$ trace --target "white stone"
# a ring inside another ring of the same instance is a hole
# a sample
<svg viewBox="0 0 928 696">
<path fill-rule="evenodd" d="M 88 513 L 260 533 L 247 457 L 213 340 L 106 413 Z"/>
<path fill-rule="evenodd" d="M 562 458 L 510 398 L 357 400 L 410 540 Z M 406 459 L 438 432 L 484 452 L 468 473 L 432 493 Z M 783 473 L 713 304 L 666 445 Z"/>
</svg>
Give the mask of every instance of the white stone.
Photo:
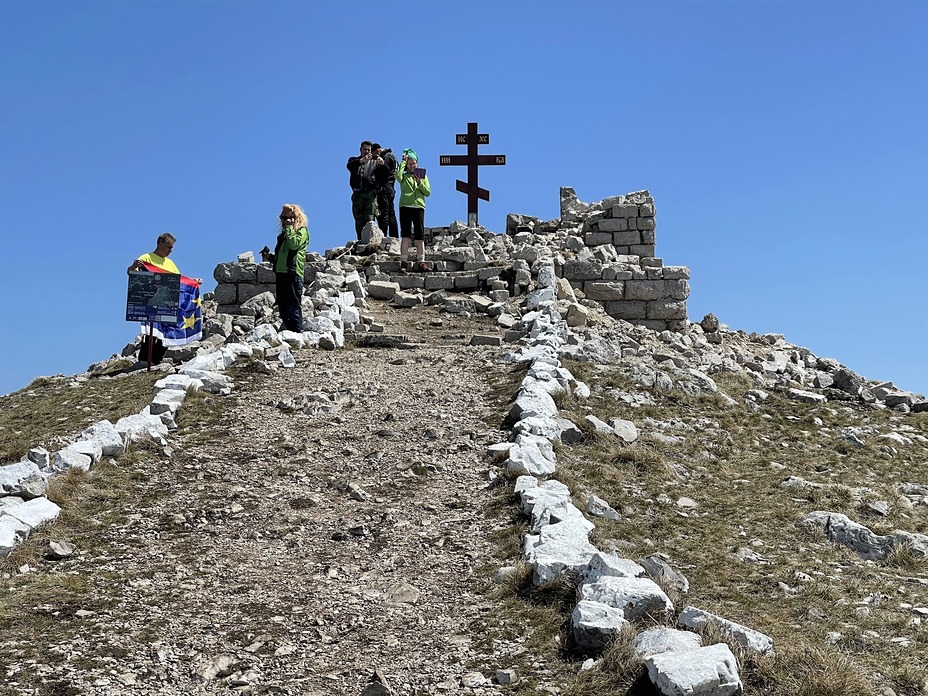
<svg viewBox="0 0 928 696">
<path fill-rule="evenodd" d="M 101 447 L 103 456 L 119 456 L 125 452 L 125 443 L 121 436 L 109 420 L 104 420 L 93 424 L 81 432 L 81 438 L 85 440 L 93 440 L 99 443 Z"/>
<path fill-rule="evenodd" d="M 167 443 L 165 437 L 168 433 L 168 429 L 158 416 L 137 414 L 122 418 L 116 423 L 115 428 L 121 435 L 126 445 L 132 442 L 143 440 L 152 440 L 163 445 Z"/>
<path fill-rule="evenodd" d="M 636 441 L 639 436 L 639 432 L 635 424 L 631 421 L 615 418 L 611 422 L 612 428 L 616 436 L 623 440 L 626 444 L 630 444 Z"/>
<path fill-rule="evenodd" d="M 400 287 L 398 283 L 386 281 L 371 281 L 367 286 L 367 291 L 370 296 L 376 299 L 387 300 L 392 300 L 395 294 L 400 291 Z"/>
<path fill-rule="evenodd" d="M 159 415 L 163 413 L 168 412 L 172 414 L 176 412 L 182 403 L 186 396 L 186 391 L 170 389 L 163 389 L 155 395 L 149 407 L 149 412 L 153 415 Z"/>
<path fill-rule="evenodd" d="M 92 439 L 82 439 L 68 445 L 66 448 L 67 449 L 86 456 L 90 458 L 92 465 L 99 463 L 103 456 L 103 448 L 100 442 Z"/>
<path fill-rule="evenodd" d="M 17 463 L 0 466 L 0 496 L 15 496 L 22 495 L 29 498 L 37 497 L 44 494 L 47 484 L 47 477 L 35 463 L 25 460 Z"/>
<path fill-rule="evenodd" d="M 290 348 L 295 350 L 304 349 L 306 346 L 306 340 L 303 334 L 288 330 L 284 330 L 279 334 L 282 341 L 287 344 Z"/>
<path fill-rule="evenodd" d="M 523 551 L 528 562 L 534 565 L 533 584 L 537 586 L 553 581 L 566 572 L 578 572 L 588 563 L 590 558 L 598 550 L 589 541 L 586 531 L 571 525 L 570 520 L 545 527 L 536 535 L 528 534 L 524 537 Z"/>
<path fill-rule="evenodd" d="M 509 449 L 509 455 L 506 462 L 507 470 L 519 474 L 526 474 L 542 476 L 554 473 L 556 467 L 554 462 L 542 456 L 540 450 L 536 447 L 529 445 L 523 446 L 515 445 Z"/>
<path fill-rule="evenodd" d="M 531 292 L 527 299 L 527 306 L 531 309 L 536 309 L 554 303 L 556 300 L 556 290 L 552 287 L 542 288 Z"/>
<path fill-rule="evenodd" d="M 554 266 L 549 263 L 548 264 L 541 266 L 538 271 L 537 278 L 538 287 L 543 288 L 556 288 L 557 282 Z"/>
<path fill-rule="evenodd" d="M 181 372 L 188 375 L 194 370 L 201 370 L 209 372 L 220 372 L 228 367 L 225 357 L 221 351 L 214 351 L 209 353 L 201 354 L 195 356 L 182 367 Z"/>
<path fill-rule="evenodd" d="M 621 517 L 617 511 L 608 504 L 608 502 L 594 495 L 590 495 L 587 502 L 586 511 L 589 514 L 600 517 L 617 521 Z"/>
<path fill-rule="evenodd" d="M 0 557 L 4 558 L 8 556 L 14 548 L 23 542 L 30 534 L 31 528 L 14 517 L 1 514 L 5 508 L 0 507 Z"/>
<path fill-rule="evenodd" d="M 518 476 L 515 493 L 520 494 L 521 509 L 526 515 L 531 515 L 536 506 L 545 506 L 570 501 L 570 490 L 566 485 L 555 479 L 550 479 L 539 484 L 536 477 L 528 475 Z"/>
<path fill-rule="evenodd" d="M 643 576 L 646 570 L 640 565 L 629 559 L 621 558 L 613 553 L 609 554 L 597 551 L 590 560 L 588 565 L 583 572 L 583 582 L 588 583 L 596 582 L 603 577 L 620 577 L 631 578 Z"/>
<path fill-rule="evenodd" d="M 597 602 L 586 600 L 578 602 L 572 613 L 571 621 L 574 638 L 578 646 L 583 649 L 600 651 L 606 648 L 611 640 L 617 635 L 630 626 L 621 609 Z"/>
<path fill-rule="evenodd" d="M 689 606 L 682 611 L 678 618 L 678 624 L 696 630 L 702 630 L 710 626 L 714 627 L 749 651 L 761 654 L 766 654 L 772 652 L 774 647 L 773 639 L 762 633 L 711 613 Z"/>
<path fill-rule="evenodd" d="M 250 335 L 248 341 L 256 343 L 262 341 L 266 342 L 270 347 L 275 347 L 281 345 L 281 340 L 275 327 L 270 324 L 261 324 L 254 329 Z"/>
<path fill-rule="evenodd" d="M 56 504 L 44 497 L 40 497 L 15 505 L 0 509 L 0 518 L 7 516 L 14 518 L 33 530 L 55 519 L 60 512 L 60 507 Z"/>
<path fill-rule="evenodd" d="M 737 669 L 737 662 L 729 647 L 723 643 L 687 651 L 676 651 L 660 653 L 644 660 L 652 683 L 666 696 L 730 696 L 741 692 L 742 686 Z"/>
<path fill-rule="evenodd" d="M 185 374 L 171 374 L 159 380 L 155 384 L 155 388 L 161 390 L 173 390 L 185 392 L 190 389 L 197 390 L 203 390 L 203 384 L 201 380 L 189 376 Z"/>
<path fill-rule="evenodd" d="M 610 576 L 602 576 L 595 582 L 583 584 L 580 589 L 582 599 L 597 601 L 622 609 L 628 620 L 635 620 L 647 614 L 667 614 L 673 612 L 673 603 L 659 586 L 650 579 L 637 577 L 633 578 Z"/>
<path fill-rule="evenodd" d="M 85 471 L 89 470 L 92 464 L 91 456 L 66 448 L 56 452 L 53 457 L 53 462 L 52 466 L 55 471 L 61 472 L 70 469 L 80 469 Z"/>
<path fill-rule="evenodd" d="M 823 394 L 792 388 L 791 388 L 787 391 L 790 397 L 798 401 L 806 403 L 819 404 L 827 402 L 827 397 Z"/>
<path fill-rule="evenodd" d="M 559 411 L 552 397 L 536 383 L 519 390 L 518 394 L 510 409 L 510 417 L 514 422 L 523 418 L 535 416 L 542 417 L 555 417 Z"/>
<path fill-rule="evenodd" d="M 683 631 L 666 627 L 656 627 L 642 632 L 637 635 L 632 646 L 636 655 L 643 659 L 665 652 L 694 650 L 702 646 L 702 640 L 699 634 L 688 631 Z"/>
<path fill-rule="evenodd" d="M 613 428 L 600 419 L 593 415 L 587 415 L 584 420 L 593 428 L 596 433 L 604 435 L 609 435 L 613 434 Z"/>
<path fill-rule="evenodd" d="M 201 382 L 203 386 L 203 390 L 212 393 L 223 395 L 231 393 L 233 382 L 231 378 L 219 372 L 213 372 L 189 368 L 186 365 L 181 368 L 182 373 Z"/>
</svg>

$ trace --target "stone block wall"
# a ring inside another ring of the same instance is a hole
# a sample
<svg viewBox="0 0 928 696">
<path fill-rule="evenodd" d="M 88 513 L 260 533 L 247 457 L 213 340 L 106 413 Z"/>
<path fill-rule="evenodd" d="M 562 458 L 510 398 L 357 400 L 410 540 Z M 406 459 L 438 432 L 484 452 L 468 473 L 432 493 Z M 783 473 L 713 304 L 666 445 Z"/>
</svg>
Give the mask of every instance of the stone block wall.
<svg viewBox="0 0 928 696">
<path fill-rule="evenodd" d="M 338 292 L 346 268 L 356 270 L 365 281 L 391 281 L 405 291 L 481 293 L 500 303 L 529 291 L 541 267 L 553 265 L 557 276 L 568 281 L 578 297 L 601 303 L 609 315 L 657 330 L 680 330 L 686 326 L 690 271 L 687 266 L 664 266 L 662 259 L 655 256 L 655 202 L 648 191 L 639 191 L 589 204 L 579 201 L 573 189 L 565 186 L 560 191 L 560 218 L 549 222 L 525 215 L 508 215 L 506 234 L 499 235 L 479 227 L 473 229 L 457 221 L 447 228 L 432 228 L 427 253 L 430 269 L 427 273 L 405 273 L 401 268 L 398 241 L 380 238 L 368 245 L 354 244 L 326 252 L 326 257 L 308 253 L 304 280 L 307 293 L 326 287 Z M 215 270 L 217 311 L 228 314 L 251 314 L 248 301 L 265 292 L 275 293 L 275 275 L 269 264 L 221 263 Z"/>
<path fill-rule="evenodd" d="M 569 238 L 580 236 L 586 249 L 576 249 L 575 258 L 558 265 L 555 271 L 588 299 L 600 302 L 611 316 L 659 330 L 684 328 L 687 318 L 686 301 L 689 295 L 690 268 L 683 266 L 664 266 L 662 259 L 655 256 L 656 232 L 655 206 L 653 198 L 647 190 L 607 198 L 597 203 L 587 204 L 580 202 L 572 188 L 562 186 L 560 227 Z"/>
</svg>

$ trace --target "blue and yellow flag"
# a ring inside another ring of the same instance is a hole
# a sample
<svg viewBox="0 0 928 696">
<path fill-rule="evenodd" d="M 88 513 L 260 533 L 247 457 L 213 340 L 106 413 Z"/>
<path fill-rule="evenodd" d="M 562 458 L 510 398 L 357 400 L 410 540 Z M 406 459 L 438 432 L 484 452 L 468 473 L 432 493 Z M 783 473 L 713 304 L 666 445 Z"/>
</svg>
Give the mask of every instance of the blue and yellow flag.
<svg viewBox="0 0 928 696">
<path fill-rule="evenodd" d="M 162 341 L 165 346 L 182 346 L 201 339 L 202 335 L 202 317 L 200 291 L 199 283 L 194 279 L 181 275 L 178 314 L 178 320 L 176 324 L 172 325 L 161 322 L 154 322 L 152 328 L 152 335 Z M 142 262 L 147 271 L 163 273 L 163 269 L 148 263 Z"/>
</svg>

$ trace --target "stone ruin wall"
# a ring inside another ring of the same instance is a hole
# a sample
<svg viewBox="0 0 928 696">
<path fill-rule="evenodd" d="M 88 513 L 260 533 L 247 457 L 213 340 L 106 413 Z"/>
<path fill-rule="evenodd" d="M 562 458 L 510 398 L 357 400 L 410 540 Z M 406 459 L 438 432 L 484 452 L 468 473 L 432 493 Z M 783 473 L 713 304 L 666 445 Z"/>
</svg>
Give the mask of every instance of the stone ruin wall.
<svg viewBox="0 0 928 696">
<path fill-rule="evenodd" d="M 433 269 L 427 273 L 401 273 L 399 256 L 386 252 L 399 250 L 394 240 L 364 244 L 354 243 L 326 252 L 325 258 L 315 253 L 307 254 L 304 278 L 307 290 L 326 283 L 327 270 L 355 268 L 366 281 L 379 280 L 395 282 L 403 291 L 438 291 L 485 294 L 498 303 L 526 293 L 537 278 L 538 269 L 553 261 L 557 277 L 567 280 L 578 298 L 599 302 L 609 315 L 659 331 L 684 329 L 686 322 L 690 272 L 687 266 L 664 266 L 662 259 L 655 256 L 656 224 L 654 200 L 647 190 L 607 198 L 591 205 L 580 201 L 571 187 L 560 188 L 560 218 L 548 222 L 526 215 L 509 214 L 505 238 L 481 228 L 469 228 L 459 221 L 446 228 L 431 228 L 426 252 Z M 262 293 L 275 290 L 275 275 L 269 264 L 241 262 L 219 264 L 213 274 L 218 284 L 214 296 L 220 313 L 236 315 L 251 313 L 241 305 Z"/>
</svg>

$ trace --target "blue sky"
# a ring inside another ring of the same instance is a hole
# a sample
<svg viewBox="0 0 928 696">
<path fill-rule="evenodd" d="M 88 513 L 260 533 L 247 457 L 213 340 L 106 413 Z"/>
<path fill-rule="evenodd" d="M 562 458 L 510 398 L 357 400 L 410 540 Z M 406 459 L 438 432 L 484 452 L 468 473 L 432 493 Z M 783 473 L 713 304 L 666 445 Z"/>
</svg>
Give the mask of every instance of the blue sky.
<svg viewBox="0 0 928 696">
<path fill-rule="evenodd" d="M 557 218 L 559 186 L 573 186 L 583 201 L 649 188 L 657 208 L 657 254 L 667 264 L 691 267 L 690 320 L 712 312 L 734 329 L 777 334 L 874 379 L 892 380 L 901 388 L 926 393 L 925 201 L 928 167 L 928 40 L 928 2 L 698 0 L 633 2 L 287 2 L 106 0 L 57 2 L 8 0 L 0 6 L 0 223 L 8 265 L 0 280 L 9 313 L 0 343 L 0 394 L 20 388 L 39 375 L 83 372 L 89 364 L 119 352 L 137 331 L 125 320 L 126 266 L 167 230 L 179 239 L 172 256 L 184 274 L 211 279 L 214 266 L 273 242 L 281 203 L 299 202 L 310 216 L 311 250 L 322 252 L 354 237 L 345 161 L 367 137 L 394 149 L 416 148 L 433 184 L 425 224 L 442 226 L 466 217 L 466 197 L 454 189 L 463 168 L 438 166 L 439 154 L 464 154 L 453 138 L 472 120 L 492 139 L 484 154 L 507 154 L 506 167 L 482 167 L 479 181 L 492 195 L 480 208 L 480 223 L 501 232 L 507 212 Z"/>
</svg>

